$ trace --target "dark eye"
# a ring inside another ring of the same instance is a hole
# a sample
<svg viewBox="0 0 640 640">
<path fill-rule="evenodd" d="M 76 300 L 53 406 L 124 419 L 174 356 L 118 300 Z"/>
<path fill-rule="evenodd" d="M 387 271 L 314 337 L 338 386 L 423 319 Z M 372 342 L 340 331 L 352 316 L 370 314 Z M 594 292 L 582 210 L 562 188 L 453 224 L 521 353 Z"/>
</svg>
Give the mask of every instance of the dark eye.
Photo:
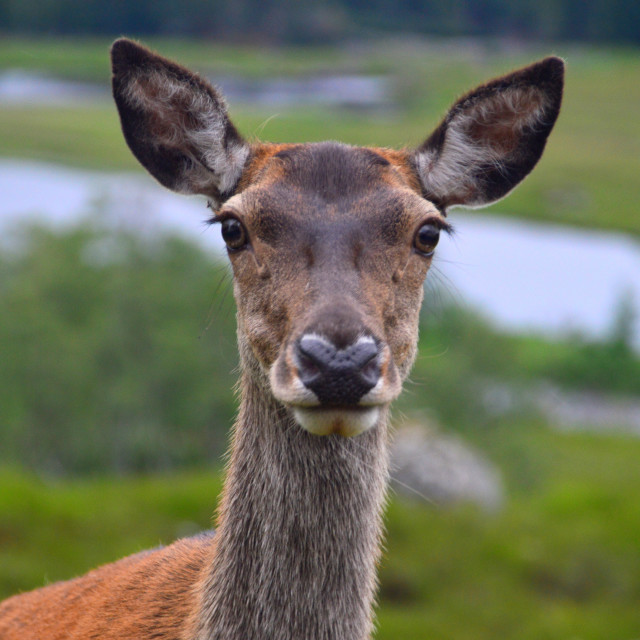
<svg viewBox="0 0 640 640">
<path fill-rule="evenodd" d="M 420 253 L 429 256 L 434 252 L 435 248 L 438 243 L 440 235 L 440 228 L 433 224 L 425 224 L 421 226 L 416 234 L 414 241 L 414 248 Z"/>
<path fill-rule="evenodd" d="M 227 218 L 221 222 L 221 231 L 223 239 L 230 250 L 238 250 L 244 247 L 247 243 L 247 235 L 244 227 L 240 221 L 235 218 Z"/>
</svg>

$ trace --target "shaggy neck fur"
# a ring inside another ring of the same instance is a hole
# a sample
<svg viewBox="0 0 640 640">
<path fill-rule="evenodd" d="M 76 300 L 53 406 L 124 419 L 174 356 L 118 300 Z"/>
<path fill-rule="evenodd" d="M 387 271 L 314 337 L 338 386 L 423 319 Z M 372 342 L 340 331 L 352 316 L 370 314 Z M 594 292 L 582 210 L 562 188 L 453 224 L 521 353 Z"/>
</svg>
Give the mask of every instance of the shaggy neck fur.
<svg viewBox="0 0 640 640">
<path fill-rule="evenodd" d="M 313 436 L 302 430 L 270 395 L 267 384 L 245 370 L 241 379 L 242 398 L 210 567 L 201 586 L 202 599 L 197 623 L 199 640 L 366 640 L 372 631 L 371 608 L 376 585 L 375 572 L 381 533 L 381 517 L 387 474 L 386 414 L 377 426 L 355 438 Z"/>
</svg>

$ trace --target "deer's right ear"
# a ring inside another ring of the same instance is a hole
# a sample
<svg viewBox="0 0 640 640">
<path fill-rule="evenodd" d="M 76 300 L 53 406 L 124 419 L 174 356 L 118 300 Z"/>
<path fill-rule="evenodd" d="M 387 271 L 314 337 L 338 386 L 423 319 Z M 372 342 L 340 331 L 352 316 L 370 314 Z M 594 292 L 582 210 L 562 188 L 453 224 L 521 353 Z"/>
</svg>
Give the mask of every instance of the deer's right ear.
<svg viewBox="0 0 640 640">
<path fill-rule="evenodd" d="M 232 194 L 237 185 L 250 151 L 249 145 L 240 135 L 228 117 L 224 99 L 211 85 L 199 76 L 127 39 L 119 39 L 112 45 L 111 54 L 113 72 L 112 85 L 125 139 L 136 158 L 164 186 L 182 193 L 207 195 L 216 205 Z"/>
</svg>

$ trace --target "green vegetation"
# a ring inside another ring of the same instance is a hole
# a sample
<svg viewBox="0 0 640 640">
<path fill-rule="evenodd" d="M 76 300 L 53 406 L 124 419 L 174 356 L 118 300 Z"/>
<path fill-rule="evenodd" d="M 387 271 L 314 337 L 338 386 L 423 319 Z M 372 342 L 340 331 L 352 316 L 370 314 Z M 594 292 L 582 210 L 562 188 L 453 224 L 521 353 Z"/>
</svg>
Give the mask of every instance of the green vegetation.
<svg viewBox="0 0 640 640">
<path fill-rule="evenodd" d="M 381 74 L 390 76 L 396 88 L 398 108 L 388 113 L 355 113 L 338 109 L 278 108 L 232 105 L 232 116 L 248 138 L 292 142 L 337 139 L 356 144 L 398 146 L 419 144 L 437 123 L 452 100 L 478 82 L 549 53 L 549 48 L 509 54 L 486 43 L 456 50 L 446 44 L 409 48 L 396 43 L 378 49 L 368 45 L 347 53 L 337 48 L 260 49 L 156 39 L 149 42 L 164 54 L 217 78 L 232 75 L 256 78 L 348 73 Z M 582 49 L 562 45 L 550 50 L 566 57 L 568 64 L 567 87 L 563 112 L 540 165 L 516 193 L 492 208 L 519 216 L 582 226 L 611 228 L 640 234 L 640 219 L 637 215 L 637 177 L 640 173 L 640 122 L 635 114 L 640 100 L 640 57 L 635 51 Z M 0 155 L 58 162 L 87 168 L 138 169 L 123 141 L 114 107 L 110 103 L 69 107 L 0 106 Z M 108 87 L 108 40 L 23 40 L 12 38 L 0 41 L 0 69 L 19 68 L 94 81 Z"/>
<path fill-rule="evenodd" d="M 550 640 L 615 638 L 620 640 L 636 637 L 640 622 L 637 604 L 640 593 L 640 557 L 637 552 L 637 533 L 640 522 L 640 510 L 633 496 L 639 478 L 637 460 L 640 443 L 599 437 L 563 436 L 520 423 L 510 424 L 492 434 L 493 457 L 501 463 L 512 498 L 500 516 L 488 517 L 471 510 L 435 512 L 392 501 L 388 515 L 388 552 L 383 564 L 379 640 L 439 638 L 473 640 L 515 639 Z"/>
<path fill-rule="evenodd" d="M 476 437 L 479 424 L 491 426 L 495 418 L 487 411 L 481 390 L 492 384 L 505 385 L 514 390 L 525 392 L 544 382 L 569 390 L 589 390 L 631 396 L 640 396 L 640 359 L 628 339 L 621 339 L 614 325 L 607 340 L 593 343 L 577 335 L 562 341 L 551 342 L 536 336 L 506 336 L 498 332 L 482 319 L 458 307 L 433 308 L 423 314 L 419 352 L 407 391 L 398 402 L 399 408 L 408 414 L 419 409 L 419 401 L 450 428 L 464 431 L 468 437 Z M 522 411 L 523 407 L 514 407 L 514 411 Z"/>
<path fill-rule="evenodd" d="M 214 263 L 201 248 L 174 237 L 140 238 L 138 234 L 99 225 L 99 212 L 91 221 L 61 233 L 37 227 L 17 230 L 8 249 L 0 250 L 0 308 L 12 310 L 0 316 L 0 405 L 4 419 L 0 423 L 0 463 L 15 463 L 55 475 L 158 470 L 212 462 L 223 452 L 235 409 L 233 388 L 237 360 L 234 311 L 227 265 Z M 441 423 L 477 439 L 478 424 L 492 429 L 497 420 L 483 402 L 483 386 L 505 384 L 517 391 L 547 380 L 564 387 L 640 395 L 640 361 L 620 327 L 613 327 L 610 341 L 598 345 L 577 338 L 553 344 L 531 337 L 505 337 L 471 314 L 455 307 L 433 307 L 437 295 L 431 295 L 423 318 L 419 355 L 406 392 L 397 405 L 399 411 L 413 416 L 428 408 Z"/>
<path fill-rule="evenodd" d="M 166 468 L 191 462 L 209 461 L 225 448 L 227 430 L 236 409 L 232 388 L 237 360 L 234 311 L 228 287 L 218 288 L 222 280 L 228 285 L 227 267 L 212 264 L 203 252 L 174 237 L 144 241 L 130 233 L 86 226 L 61 234 L 43 229 L 24 230 L 13 239 L 20 251 L 0 253 L 0 307 L 12 312 L 0 314 L 0 403 L 3 418 L 0 424 L 0 462 L 15 462 L 52 473 L 78 473 Z"/>
<path fill-rule="evenodd" d="M 536 0 L 458 0 L 452 3 L 446 0 L 422 0 L 418 2 L 397 3 L 392 0 L 334 0 L 320 4 L 307 1 L 273 0 L 266 6 L 257 0 L 236 0 L 232 6 L 222 3 L 210 4 L 195 0 L 183 0 L 180 4 L 151 2 L 146 0 L 109 6 L 94 0 L 23 0 L 18 3 L 7 0 L 0 0 L 0 23 L 3 29 L 24 33 L 52 34 L 118 34 L 123 32 L 142 34 L 172 33 L 193 36 L 279 43 L 301 43 L 334 41 L 366 35 L 408 33 L 432 36 L 442 35 L 462 37 L 487 36 L 640 43 L 640 12 L 634 0 L 545 0 L 543 4 Z"/>
<path fill-rule="evenodd" d="M 170 237 L 147 239 L 102 225 L 99 210 L 83 225 L 63 232 L 39 228 L 19 229 L 0 246 L 0 517 L 0 597 L 84 572 L 96 565 L 209 527 L 221 485 L 220 466 L 235 408 L 232 388 L 237 360 L 228 269 L 188 242 Z M 495 415 L 483 403 L 482 386 L 507 384 L 517 392 L 547 381 L 564 388 L 640 396 L 640 359 L 631 349 L 624 306 L 607 342 L 591 344 L 578 336 L 562 341 L 502 335 L 481 319 L 460 309 L 433 305 L 431 295 L 422 322 L 420 353 L 410 382 L 394 414 L 420 420 L 426 412 L 446 429 L 462 433 L 503 471 L 508 498 L 504 511 L 490 516 L 468 507 L 442 511 L 393 498 L 388 510 L 388 550 L 382 564 L 378 640 L 414 639 L 631 640 L 640 630 L 639 466 L 640 441 L 625 437 L 558 433 L 527 407 Z M 457 49 L 442 43 L 427 48 L 396 45 L 356 48 L 346 53 L 337 47 L 275 50 L 153 39 L 150 43 L 165 54 L 209 74 L 254 77 L 341 73 L 382 74 L 394 79 L 399 108 L 385 113 L 357 113 L 335 109 L 272 109 L 231 105 L 235 120 L 247 137 L 287 141 L 338 139 L 357 144 L 410 145 L 419 142 L 437 122 L 453 98 L 481 80 L 548 53 L 547 49 L 508 55 L 489 44 Z M 556 47 L 569 63 L 565 108 L 540 166 L 515 194 L 494 208 L 519 216 L 640 233 L 637 178 L 640 173 L 640 57 L 636 51 L 605 51 Z M 0 105 L 0 154 L 108 170 L 140 170 L 123 142 L 114 106 L 106 102 L 68 107 Z M 0 69 L 19 68 L 108 85 L 107 39 L 0 39 Z"/>
<path fill-rule="evenodd" d="M 502 467 L 511 498 L 502 513 L 490 516 L 468 508 L 438 511 L 394 498 L 387 512 L 387 550 L 382 564 L 378 640 L 422 640 L 426 637 L 471 640 L 493 640 L 497 637 L 529 640 L 604 639 L 627 640 L 636 636 L 640 624 L 640 557 L 637 544 L 640 514 L 636 493 L 640 482 L 640 442 L 622 438 L 552 433 L 535 424 L 517 423 L 498 428 L 490 439 L 492 456 Z M 78 574 L 102 563 L 209 527 L 220 485 L 220 477 L 207 471 L 163 477 L 47 482 L 6 470 L 0 474 L 0 597 Z"/>
<path fill-rule="evenodd" d="M 198 473 L 131 479 L 105 478 L 71 482 L 43 481 L 20 472 L 11 467 L 1 467 L 0 472 L 0 599 L 25 589 L 73 576 L 105 562 L 209 528 L 221 484 L 218 473 Z"/>
<path fill-rule="evenodd" d="M 116 112 L 109 106 L 86 108 L 68 108 L 24 107 L 0 107 L 0 144 L 2 156 L 52 162 L 93 169 L 111 169 L 138 170 L 139 166 L 127 147 L 123 143 Z"/>
</svg>

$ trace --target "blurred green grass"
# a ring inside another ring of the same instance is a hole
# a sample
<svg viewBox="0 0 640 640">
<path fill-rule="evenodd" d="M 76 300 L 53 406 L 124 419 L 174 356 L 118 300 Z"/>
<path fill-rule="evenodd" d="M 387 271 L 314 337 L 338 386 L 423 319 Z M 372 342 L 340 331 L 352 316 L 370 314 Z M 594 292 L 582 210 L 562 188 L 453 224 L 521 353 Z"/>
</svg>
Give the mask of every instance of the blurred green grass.
<svg viewBox="0 0 640 640">
<path fill-rule="evenodd" d="M 388 513 L 388 550 L 382 574 L 382 594 L 405 594 L 405 602 L 380 608 L 381 638 L 454 638 L 458 639 L 523 638 L 529 640 L 575 638 L 579 639 L 634 638 L 640 625 L 637 603 L 640 592 L 640 557 L 637 544 L 640 509 L 633 496 L 640 472 L 636 463 L 640 445 L 638 441 L 580 434 L 566 435 L 549 432 L 532 423 L 507 423 L 490 439 L 493 459 L 499 462 L 511 497 L 503 513 L 491 518 L 468 509 L 438 513 L 415 509 L 394 500 Z"/>
<path fill-rule="evenodd" d="M 199 71 L 219 76 L 272 77 L 350 73 L 383 74 L 394 80 L 399 109 L 386 114 L 355 113 L 338 109 L 300 108 L 260 108 L 231 104 L 231 113 L 244 135 L 272 141 L 296 142 L 335 139 L 349 143 L 399 147 L 419 144 L 438 122 L 455 97 L 488 78 L 553 52 L 566 58 L 568 66 L 564 107 L 541 164 L 512 196 L 492 208 L 519 216 L 576 225 L 640 233 L 640 218 L 637 214 L 640 167 L 640 119 L 636 116 L 640 97 L 640 52 L 629 50 L 575 48 L 568 45 L 506 52 L 488 43 L 458 48 L 439 41 L 429 48 L 413 46 L 396 41 L 376 47 L 272 49 L 227 46 L 171 40 L 150 40 L 153 47 Z M 99 104 L 73 107 L 0 106 L 0 154 L 94 168 L 139 170 L 122 140 L 114 106 Z M 8 38 L 0 42 L 0 69 L 18 68 L 109 84 L 108 41 L 67 39 L 31 40 Z"/>
<path fill-rule="evenodd" d="M 393 496 L 388 509 L 386 551 L 382 562 L 378 640 L 422 640 L 426 637 L 489 640 L 497 637 L 530 640 L 592 640 L 633 638 L 640 627 L 640 557 L 636 535 L 640 528 L 640 507 L 636 496 L 640 480 L 640 441 L 616 437 L 552 432 L 535 423 L 505 424 L 496 435 L 491 455 L 501 468 L 511 497 L 501 514 L 487 515 L 469 507 L 437 510 Z M 98 564 L 208 528 L 221 485 L 220 474 L 206 471 L 147 477 L 46 482 L 7 468 L 0 475 L 0 597 L 78 574 Z"/>
</svg>

